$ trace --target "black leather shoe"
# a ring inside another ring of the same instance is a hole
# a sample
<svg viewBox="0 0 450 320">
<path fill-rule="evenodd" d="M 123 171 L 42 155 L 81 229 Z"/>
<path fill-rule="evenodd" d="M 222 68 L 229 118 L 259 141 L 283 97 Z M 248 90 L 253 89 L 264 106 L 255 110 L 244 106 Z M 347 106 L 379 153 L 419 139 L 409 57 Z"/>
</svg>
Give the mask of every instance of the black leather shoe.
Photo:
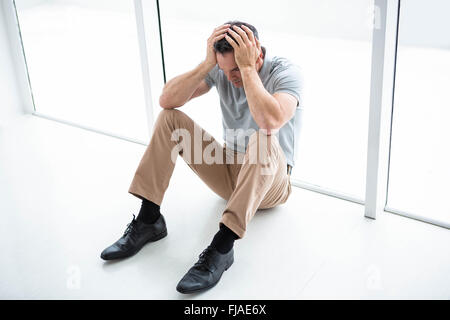
<svg viewBox="0 0 450 320">
<path fill-rule="evenodd" d="M 159 240 L 167 236 L 167 230 L 165 220 L 162 214 L 154 224 L 146 224 L 139 220 L 136 220 L 133 214 L 133 220 L 128 225 L 122 237 L 113 244 L 105 249 L 101 254 L 101 259 L 108 260 L 119 259 L 129 257 L 135 254 L 147 243 Z"/>
<path fill-rule="evenodd" d="M 224 271 L 225 271 L 234 263 L 234 251 L 232 248 L 227 254 L 222 254 L 210 246 L 208 246 L 199 256 L 198 262 L 194 264 L 180 281 L 176 288 L 178 292 L 186 294 L 187 293 L 193 293 L 202 291 L 213 287 L 218 283 Z"/>
</svg>

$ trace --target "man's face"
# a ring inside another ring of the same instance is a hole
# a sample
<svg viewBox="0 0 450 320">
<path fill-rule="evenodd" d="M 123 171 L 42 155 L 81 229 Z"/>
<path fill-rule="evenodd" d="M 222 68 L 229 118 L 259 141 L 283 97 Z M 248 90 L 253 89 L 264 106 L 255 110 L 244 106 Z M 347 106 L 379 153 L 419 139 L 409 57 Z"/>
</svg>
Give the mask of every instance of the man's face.
<svg viewBox="0 0 450 320">
<path fill-rule="evenodd" d="M 218 53 L 216 53 L 216 56 L 219 68 L 222 70 L 227 77 L 229 81 L 233 83 L 234 86 L 238 88 L 243 87 L 243 85 L 240 71 L 235 61 L 234 54 L 234 52 L 228 52 L 224 54 Z"/>
</svg>

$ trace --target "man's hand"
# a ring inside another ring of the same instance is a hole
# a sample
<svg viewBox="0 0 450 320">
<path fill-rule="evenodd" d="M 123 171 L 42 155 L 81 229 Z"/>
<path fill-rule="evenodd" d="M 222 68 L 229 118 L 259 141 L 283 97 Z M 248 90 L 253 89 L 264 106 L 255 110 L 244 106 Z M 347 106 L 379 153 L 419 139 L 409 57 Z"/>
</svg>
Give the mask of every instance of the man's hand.
<svg viewBox="0 0 450 320">
<path fill-rule="evenodd" d="M 212 69 L 217 63 L 216 54 L 214 50 L 214 43 L 219 40 L 225 37 L 226 34 L 229 30 L 230 24 L 224 24 L 214 29 L 212 34 L 211 35 L 208 39 L 207 44 L 207 53 L 205 61 L 204 61 L 207 66 Z"/>
<path fill-rule="evenodd" d="M 261 52 L 261 47 L 259 42 L 254 36 L 253 32 L 249 28 L 244 25 L 240 26 L 242 27 L 234 26 L 228 32 L 233 36 L 235 40 L 226 34 L 225 37 L 226 39 L 234 49 L 235 60 L 240 70 L 247 68 L 256 68 L 256 62 Z"/>
</svg>

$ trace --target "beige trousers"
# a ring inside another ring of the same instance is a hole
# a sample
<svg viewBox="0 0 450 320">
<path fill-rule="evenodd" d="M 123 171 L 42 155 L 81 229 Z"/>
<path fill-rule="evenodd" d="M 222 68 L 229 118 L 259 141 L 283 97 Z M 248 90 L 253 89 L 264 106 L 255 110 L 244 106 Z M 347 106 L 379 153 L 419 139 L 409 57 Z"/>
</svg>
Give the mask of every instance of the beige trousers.
<svg viewBox="0 0 450 320">
<path fill-rule="evenodd" d="M 284 153 L 280 146 L 276 136 L 267 136 L 259 131 L 251 134 L 245 154 L 234 151 L 226 146 L 219 143 L 183 112 L 175 109 L 166 109 L 161 111 L 155 124 L 153 134 L 149 144 L 142 158 L 132 181 L 128 192 L 140 198 L 146 198 L 160 206 L 174 169 L 176 158 L 180 155 L 194 172 L 219 196 L 228 201 L 220 222 L 224 224 L 243 239 L 248 224 L 258 209 L 270 208 L 286 202 L 291 192 L 290 177 L 287 172 L 287 165 Z"/>
</svg>

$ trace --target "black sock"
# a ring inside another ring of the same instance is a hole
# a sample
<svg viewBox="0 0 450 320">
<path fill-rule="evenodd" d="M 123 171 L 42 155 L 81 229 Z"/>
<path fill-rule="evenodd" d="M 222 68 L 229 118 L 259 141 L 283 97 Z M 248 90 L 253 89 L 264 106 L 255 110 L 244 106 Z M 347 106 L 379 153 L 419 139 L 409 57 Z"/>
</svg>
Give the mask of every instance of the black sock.
<svg viewBox="0 0 450 320">
<path fill-rule="evenodd" d="M 137 219 L 145 223 L 146 224 L 153 224 L 160 216 L 160 206 L 146 199 L 143 199 L 140 211 L 138 215 Z"/>
<path fill-rule="evenodd" d="M 235 240 L 239 238 L 235 233 L 226 226 L 224 224 L 220 223 L 220 228 L 219 230 L 214 237 L 210 245 L 221 253 L 224 254 L 228 252 L 233 248 L 234 242 Z"/>
</svg>

